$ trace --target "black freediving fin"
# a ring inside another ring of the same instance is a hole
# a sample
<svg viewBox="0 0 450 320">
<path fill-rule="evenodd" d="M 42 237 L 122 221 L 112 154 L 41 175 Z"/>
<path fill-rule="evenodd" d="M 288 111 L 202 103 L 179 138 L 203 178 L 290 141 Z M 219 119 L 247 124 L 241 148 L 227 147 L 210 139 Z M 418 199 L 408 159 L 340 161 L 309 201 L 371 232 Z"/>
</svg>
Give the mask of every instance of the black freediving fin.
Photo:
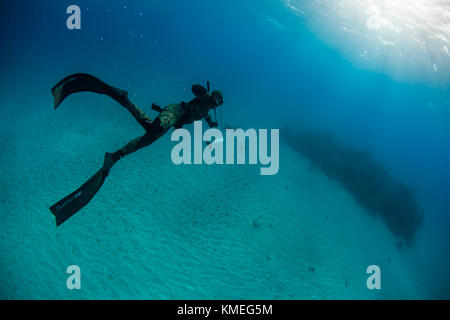
<svg viewBox="0 0 450 320">
<path fill-rule="evenodd" d="M 56 203 L 50 207 L 51 212 L 52 212 L 56 219 L 56 225 L 59 226 L 60 225 L 76 213 L 91 201 L 91 200 L 98 191 L 103 184 L 108 174 L 108 170 L 104 167 L 103 167 L 90 178 L 78 189 Z"/>
<path fill-rule="evenodd" d="M 86 91 L 93 92 L 101 94 L 105 94 L 109 96 L 120 103 L 121 98 L 126 97 L 128 92 L 111 86 L 105 83 L 101 80 L 89 74 L 78 73 L 66 77 L 60 81 L 51 89 L 54 100 L 54 108 L 56 109 L 62 102 L 66 97 L 73 93 Z"/>
</svg>

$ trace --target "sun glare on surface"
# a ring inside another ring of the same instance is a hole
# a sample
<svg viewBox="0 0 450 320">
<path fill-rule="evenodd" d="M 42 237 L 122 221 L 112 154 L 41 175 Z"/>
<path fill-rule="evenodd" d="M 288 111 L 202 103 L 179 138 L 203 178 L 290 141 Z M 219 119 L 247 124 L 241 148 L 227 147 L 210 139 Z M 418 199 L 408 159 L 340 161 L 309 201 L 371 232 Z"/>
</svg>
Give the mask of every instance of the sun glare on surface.
<svg viewBox="0 0 450 320">
<path fill-rule="evenodd" d="M 450 73 L 450 0 L 312 0 L 307 2 L 299 0 L 283 0 L 286 7 L 310 21 L 313 29 L 319 33 L 321 38 L 335 46 L 359 61 L 366 64 L 383 63 L 384 67 L 399 73 L 421 68 L 420 73 L 426 73 L 442 80 L 447 80 Z"/>
</svg>

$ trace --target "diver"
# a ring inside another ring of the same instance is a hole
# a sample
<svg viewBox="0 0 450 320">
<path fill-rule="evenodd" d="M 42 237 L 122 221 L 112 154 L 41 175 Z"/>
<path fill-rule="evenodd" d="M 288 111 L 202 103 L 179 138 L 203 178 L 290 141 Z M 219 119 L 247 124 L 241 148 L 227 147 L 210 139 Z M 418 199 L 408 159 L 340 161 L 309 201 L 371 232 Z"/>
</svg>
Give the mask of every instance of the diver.
<svg viewBox="0 0 450 320">
<path fill-rule="evenodd" d="M 210 92 L 209 81 L 206 88 L 199 84 L 192 85 L 192 91 L 195 97 L 188 102 L 170 104 L 163 108 L 153 103 L 151 108 L 160 114 L 153 120 L 128 99 L 128 92 L 111 86 L 91 75 L 78 73 L 66 77 L 56 84 L 51 90 L 54 98 L 54 109 L 58 107 L 66 97 L 73 93 L 87 91 L 107 95 L 126 108 L 144 129 L 146 133 L 130 142 L 113 153 L 105 152 L 103 167 L 75 191 L 49 208 L 55 216 L 57 227 L 73 215 L 83 207 L 88 204 L 102 185 L 114 164 L 125 156 L 151 144 L 166 133 L 172 127 L 176 129 L 204 118 L 210 127 L 217 127 L 218 123 L 211 118 L 208 111 L 213 110 L 224 103 L 222 94 L 218 89 Z"/>
</svg>

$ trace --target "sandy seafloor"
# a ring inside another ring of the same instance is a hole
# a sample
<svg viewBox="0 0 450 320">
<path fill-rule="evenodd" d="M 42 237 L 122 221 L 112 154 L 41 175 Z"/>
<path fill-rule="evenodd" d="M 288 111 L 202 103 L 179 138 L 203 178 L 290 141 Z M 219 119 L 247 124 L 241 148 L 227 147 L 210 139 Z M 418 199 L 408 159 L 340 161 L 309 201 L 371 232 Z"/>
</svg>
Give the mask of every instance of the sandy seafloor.
<svg viewBox="0 0 450 320">
<path fill-rule="evenodd" d="M 14 91 L 18 84 L 11 83 L 1 104 L 0 209 L 0 299 L 294 299 L 340 299 L 423 298 L 425 293 L 418 271 L 414 266 L 415 249 L 397 250 L 395 239 L 381 220 L 366 213 L 341 186 L 310 166 L 309 161 L 282 143 L 280 149 L 280 170 L 278 175 L 261 177 L 258 166 L 175 166 L 170 159 L 171 144 L 169 133 L 151 146 L 127 157 L 116 164 L 102 188 L 91 203 L 58 229 L 48 207 L 75 189 L 100 167 L 105 151 L 113 151 L 144 132 L 125 111 L 112 100 L 89 93 L 71 96 L 57 111 L 53 111 L 49 83 L 45 79 L 25 97 Z M 366 288 L 366 267 L 372 264 L 380 265 L 382 272 L 382 289 L 371 291 Z M 66 267 L 73 264 L 80 266 L 82 275 L 82 290 L 66 289 Z"/>
</svg>

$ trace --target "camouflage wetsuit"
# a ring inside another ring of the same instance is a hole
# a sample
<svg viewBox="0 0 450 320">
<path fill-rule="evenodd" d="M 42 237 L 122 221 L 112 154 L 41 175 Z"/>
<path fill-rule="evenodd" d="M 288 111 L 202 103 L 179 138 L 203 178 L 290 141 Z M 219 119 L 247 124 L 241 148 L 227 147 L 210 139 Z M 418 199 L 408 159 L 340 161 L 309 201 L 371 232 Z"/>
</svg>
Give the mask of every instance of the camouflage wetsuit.
<svg viewBox="0 0 450 320">
<path fill-rule="evenodd" d="M 152 108 L 161 112 L 153 121 L 141 110 L 128 99 L 127 95 L 115 96 L 114 99 L 127 109 L 146 131 L 144 135 L 131 141 L 120 149 L 113 153 L 113 163 L 121 158 L 142 148 L 151 144 L 167 132 L 171 127 L 180 128 L 184 125 L 192 123 L 197 120 L 205 119 L 210 127 L 216 127 L 217 123 L 213 121 L 208 113 L 211 109 L 217 107 L 216 102 L 203 86 L 197 84 L 191 88 L 196 97 L 187 103 L 183 102 L 169 105 L 162 109 L 154 104 Z"/>
</svg>

